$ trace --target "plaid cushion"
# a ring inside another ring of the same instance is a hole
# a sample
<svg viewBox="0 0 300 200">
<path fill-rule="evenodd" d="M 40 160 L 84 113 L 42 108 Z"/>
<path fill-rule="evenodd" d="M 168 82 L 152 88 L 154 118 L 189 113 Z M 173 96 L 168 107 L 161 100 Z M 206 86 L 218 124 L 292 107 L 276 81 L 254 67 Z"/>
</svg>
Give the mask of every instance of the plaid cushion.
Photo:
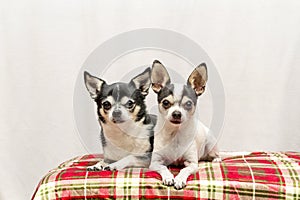
<svg viewBox="0 0 300 200">
<path fill-rule="evenodd" d="M 101 171 L 91 172 L 86 170 L 87 166 L 93 165 L 103 157 L 100 155 L 86 155 L 74 158 L 61 164 L 58 168 L 52 170 L 42 178 L 32 198 L 33 200 L 44 199 L 150 199 L 255 199 L 300 199 L 300 153 L 290 152 L 273 153 L 271 152 L 255 152 L 245 156 L 237 156 L 228 158 L 220 163 L 203 162 L 199 163 L 199 171 L 188 178 L 187 185 L 183 190 L 176 190 L 172 187 L 162 185 L 161 178 L 158 173 L 142 168 L 130 168 L 118 171 Z M 169 167 L 174 174 L 178 173 L 180 169 L 175 167 Z"/>
</svg>

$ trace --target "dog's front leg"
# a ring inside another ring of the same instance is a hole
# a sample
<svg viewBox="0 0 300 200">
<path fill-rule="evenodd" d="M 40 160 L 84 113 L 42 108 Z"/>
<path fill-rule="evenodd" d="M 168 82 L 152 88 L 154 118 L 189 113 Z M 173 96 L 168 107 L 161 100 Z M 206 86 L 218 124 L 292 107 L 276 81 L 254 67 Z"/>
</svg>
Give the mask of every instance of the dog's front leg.
<svg viewBox="0 0 300 200">
<path fill-rule="evenodd" d="M 170 186 L 174 184 L 174 176 L 169 170 L 166 166 L 164 162 L 162 161 L 165 160 L 161 157 L 162 156 L 156 153 L 153 153 L 152 156 L 151 165 L 150 163 L 149 169 L 157 172 L 161 175 L 162 179 L 164 185 Z"/>
<path fill-rule="evenodd" d="M 174 182 L 174 188 L 177 189 L 181 189 L 186 186 L 187 178 L 192 174 L 198 171 L 198 160 L 196 144 L 194 142 L 185 154 L 184 157 L 184 162 L 185 168 L 181 169 L 178 175 L 175 177 Z"/>
<path fill-rule="evenodd" d="M 161 175 L 163 184 L 169 186 L 175 185 L 174 184 L 174 176 L 165 165 L 161 164 L 158 162 L 152 162 L 149 168 L 154 171 L 158 172 Z"/>
<path fill-rule="evenodd" d="M 90 171 L 100 171 L 105 169 L 108 165 L 108 164 L 103 161 L 102 163 L 101 161 L 99 162 L 94 165 L 87 167 L 87 170 Z"/>
<path fill-rule="evenodd" d="M 179 190 L 180 189 L 181 189 L 186 186 L 187 179 L 191 174 L 195 173 L 198 169 L 198 164 L 196 163 L 188 163 L 188 166 L 184 168 L 181 170 L 180 170 L 179 174 L 175 177 L 174 182 L 174 188 Z M 186 161 L 185 163 L 187 163 Z"/>
<path fill-rule="evenodd" d="M 135 167 L 148 167 L 150 162 L 150 155 L 147 154 L 139 156 L 129 155 L 115 162 L 108 165 L 105 169 L 108 170 L 120 170 L 125 168 L 134 166 Z"/>
</svg>

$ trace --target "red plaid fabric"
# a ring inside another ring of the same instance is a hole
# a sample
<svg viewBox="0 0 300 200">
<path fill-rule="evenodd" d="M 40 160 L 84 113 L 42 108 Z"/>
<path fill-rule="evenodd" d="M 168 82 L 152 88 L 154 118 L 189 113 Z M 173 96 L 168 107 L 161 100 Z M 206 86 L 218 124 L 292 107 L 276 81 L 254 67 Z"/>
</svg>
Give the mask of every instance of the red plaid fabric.
<svg viewBox="0 0 300 200">
<path fill-rule="evenodd" d="M 119 171 L 103 171 L 91 172 L 86 170 L 87 166 L 93 165 L 103 157 L 100 155 L 88 155 L 77 157 L 63 163 L 57 168 L 53 169 L 42 178 L 32 198 L 33 200 L 46 199 L 52 200 L 55 199 L 269 199 L 300 199 L 300 153 L 290 152 L 273 153 L 271 152 L 255 152 L 245 156 L 237 156 L 226 159 L 219 163 L 203 162 L 199 163 L 199 171 L 188 178 L 187 185 L 183 190 L 176 190 L 172 187 L 162 185 L 161 178 L 158 173 L 142 168 L 130 168 Z M 174 174 L 178 173 L 180 169 L 175 167 L 169 167 Z"/>
</svg>

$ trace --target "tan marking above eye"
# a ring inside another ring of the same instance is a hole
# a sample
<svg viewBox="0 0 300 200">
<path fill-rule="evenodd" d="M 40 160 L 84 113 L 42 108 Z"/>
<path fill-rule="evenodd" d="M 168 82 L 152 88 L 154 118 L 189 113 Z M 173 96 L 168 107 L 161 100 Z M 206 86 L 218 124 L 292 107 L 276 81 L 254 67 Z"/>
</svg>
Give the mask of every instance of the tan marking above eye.
<svg viewBox="0 0 300 200">
<path fill-rule="evenodd" d="M 168 100 L 171 104 L 174 104 L 175 100 L 173 96 L 174 95 L 170 95 L 164 98 L 163 99 L 161 102 L 161 104 L 164 100 Z"/>
<path fill-rule="evenodd" d="M 102 100 L 102 102 L 103 102 L 107 101 L 111 103 L 111 105 L 114 105 L 115 101 L 114 101 L 113 97 L 109 96 L 108 97 Z"/>
<path fill-rule="evenodd" d="M 181 105 L 184 105 L 186 102 L 191 101 L 193 104 L 194 105 L 193 101 L 189 98 L 186 96 L 185 96 L 182 98 Z"/>
<path fill-rule="evenodd" d="M 165 109 L 169 109 L 173 104 L 174 106 L 175 101 L 174 103 L 174 97 L 171 95 L 168 96 L 162 100 L 160 104 L 162 108 L 163 107 Z M 166 101 L 167 104 L 165 104 Z"/>
</svg>

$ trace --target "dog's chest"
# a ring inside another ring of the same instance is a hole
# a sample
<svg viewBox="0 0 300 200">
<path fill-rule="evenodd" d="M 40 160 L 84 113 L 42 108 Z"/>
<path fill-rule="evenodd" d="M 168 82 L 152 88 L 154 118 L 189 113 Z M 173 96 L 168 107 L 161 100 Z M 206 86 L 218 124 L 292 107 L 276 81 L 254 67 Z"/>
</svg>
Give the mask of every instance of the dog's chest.
<svg viewBox="0 0 300 200">
<path fill-rule="evenodd" d="M 122 158 L 125 156 L 132 154 L 137 154 L 135 155 L 143 154 L 148 151 L 149 151 L 150 147 L 150 141 L 149 139 L 150 131 L 147 126 L 137 127 L 132 127 L 131 128 L 129 124 L 128 127 L 102 126 L 106 145 L 103 147 L 104 151 L 105 157 L 112 160 L 117 160 Z"/>
<path fill-rule="evenodd" d="M 190 148 L 193 142 L 193 138 L 187 138 L 184 136 L 180 135 L 178 135 L 182 133 L 177 133 L 179 134 L 175 137 L 171 139 L 159 138 L 161 137 L 155 138 L 154 146 L 155 144 L 154 151 L 160 152 L 158 153 L 162 155 L 163 155 L 164 159 L 169 163 L 173 163 L 182 164 L 185 159 L 185 155 L 186 153 Z"/>
<path fill-rule="evenodd" d="M 169 129 L 162 129 L 155 134 L 154 145 L 154 152 L 159 152 L 160 157 L 168 164 L 176 164 L 180 165 L 184 163 L 184 161 L 189 160 L 197 160 L 198 156 L 202 156 L 202 149 L 205 145 L 205 131 L 201 123 L 190 123 L 189 126 L 184 126 L 186 127 L 180 129 L 173 133 L 170 132 Z"/>
</svg>

